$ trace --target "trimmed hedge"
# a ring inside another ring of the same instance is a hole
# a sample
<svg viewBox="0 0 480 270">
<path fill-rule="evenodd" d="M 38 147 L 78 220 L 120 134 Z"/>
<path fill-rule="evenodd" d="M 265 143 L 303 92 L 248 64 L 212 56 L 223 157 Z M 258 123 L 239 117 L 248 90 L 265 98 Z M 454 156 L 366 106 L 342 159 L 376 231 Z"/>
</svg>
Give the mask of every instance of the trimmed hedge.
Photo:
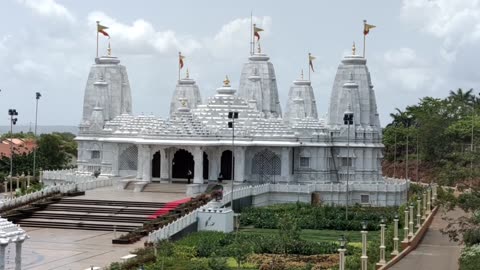
<svg viewBox="0 0 480 270">
<path fill-rule="evenodd" d="M 283 204 L 264 207 L 252 207 L 244 209 L 240 218 L 241 226 L 252 226 L 256 228 L 279 229 L 279 221 L 282 216 L 289 215 L 297 219 L 301 229 L 307 229 L 320 230 L 324 229 L 335 230 L 345 230 L 360 231 L 362 227 L 361 222 L 367 220 L 367 230 L 378 230 L 381 217 L 385 218 L 387 223 L 391 223 L 398 209 L 397 207 L 364 207 L 357 205 L 349 207 L 348 216 L 348 220 L 345 220 L 345 207 L 337 206 L 313 206 L 309 204 L 296 202 L 298 203 Z"/>
</svg>

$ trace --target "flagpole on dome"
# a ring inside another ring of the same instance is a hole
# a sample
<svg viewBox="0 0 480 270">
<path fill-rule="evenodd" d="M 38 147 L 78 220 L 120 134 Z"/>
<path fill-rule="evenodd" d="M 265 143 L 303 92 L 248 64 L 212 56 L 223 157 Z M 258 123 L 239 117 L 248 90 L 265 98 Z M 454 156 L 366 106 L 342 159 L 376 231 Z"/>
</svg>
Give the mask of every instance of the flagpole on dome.
<svg viewBox="0 0 480 270">
<path fill-rule="evenodd" d="M 367 21 L 365 20 L 363 20 L 364 24 L 364 28 L 363 35 L 364 33 L 363 46 L 363 58 L 365 58 L 365 51 L 366 49 L 365 50 L 366 44 L 366 35 L 369 33 L 370 29 L 377 27 L 375 25 L 367 24 Z"/>
<path fill-rule="evenodd" d="M 364 20 L 363 19 L 364 25 L 364 32 L 363 47 L 363 58 L 365 58 L 365 52 L 366 48 L 365 50 L 366 44 L 366 35 L 365 33 L 366 29 L 365 31 L 366 27 L 366 22 L 368 21 Z"/>
<path fill-rule="evenodd" d="M 310 79 L 311 71 L 315 72 L 314 71 L 313 62 L 314 59 L 315 61 L 316 57 L 312 56 L 310 52 L 308 54 L 308 59 L 309 65 L 308 70 L 309 68 L 308 76 L 308 80 L 311 81 Z"/>
<path fill-rule="evenodd" d="M 253 42 L 254 38 L 253 37 L 253 11 L 251 11 L 250 24 L 250 39 L 251 37 L 250 44 L 250 55 L 253 55 L 254 51 L 254 47 Z"/>
<path fill-rule="evenodd" d="M 96 21 L 97 25 L 96 38 L 96 58 L 98 58 L 98 52 L 99 36 L 99 32 L 98 30 L 100 21 Z"/>
</svg>

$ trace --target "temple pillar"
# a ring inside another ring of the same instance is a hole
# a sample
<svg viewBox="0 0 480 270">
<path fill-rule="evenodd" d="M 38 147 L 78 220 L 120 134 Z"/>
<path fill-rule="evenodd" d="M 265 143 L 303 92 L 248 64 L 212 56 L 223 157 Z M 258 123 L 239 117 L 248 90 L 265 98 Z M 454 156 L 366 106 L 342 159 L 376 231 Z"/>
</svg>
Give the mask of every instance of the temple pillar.
<svg viewBox="0 0 480 270">
<path fill-rule="evenodd" d="M 245 174 L 245 147 L 236 147 L 235 150 L 235 156 L 234 161 L 235 159 L 234 180 L 237 182 L 243 182 L 245 177 L 244 172 Z"/>
<path fill-rule="evenodd" d="M 144 148 L 143 153 L 143 172 L 142 181 L 145 181 L 150 182 L 151 180 L 151 173 L 152 169 L 151 168 L 152 164 L 151 159 L 151 147 L 148 145 L 143 145 L 142 148 Z"/>
<path fill-rule="evenodd" d="M 220 172 L 221 153 L 220 151 L 216 149 L 212 149 L 210 153 L 209 154 L 209 179 L 215 180 L 219 178 L 218 177 Z"/>
<path fill-rule="evenodd" d="M 5 260 L 6 246 L 7 248 L 8 243 L 0 243 L 0 270 L 4 270 L 5 268 L 6 263 Z"/>
<path fill-rule="evenodd" d="M 136 178 L 138 179 L 142 179 L 143 167 L 143 163 L 144 149 L 142 145 L 137 145 L 138 150 L 137 159 L 137 173 Z"/>
<path fill-rule="evenodd" d="M 118 176 L 119 174 L 119 148 L 118 144 L 114 144 L 112 147 L 112 159 L 111 163 L 112 169 L 112 175 L 114 176 Z"/>
<path fill-rule="evenodd" d="M 194 176 L 193 183 L 198 184 L 203 184 L 204 179 L 203 178 L 203 151 L 201 147 L 195 147 L 193 152 L 194 160 Z"/>
<path fill-rule="evenodd" d="M 169 157 L 170 153 L 168 149 L 162 148 L 160 149 L 161 163 L 161 178 L 162 180 L 166 180 L 170 179 L 169 162 Z"/>
<path fill-rule="evenodd" d="M 15 270 L 22 270 L 22 245 L 24 241 L 25 240 L 20 240 L 16 242 L 16 248 L 15 265 Z"/>
<path fill-rule="evenodd" d="M 291 161 L 290 152 L 290 148 L 284 147 L 283 147 L 281 151 L 281 181 L 288 182 L 290 181 L 290 169 Z"/>
</svg>

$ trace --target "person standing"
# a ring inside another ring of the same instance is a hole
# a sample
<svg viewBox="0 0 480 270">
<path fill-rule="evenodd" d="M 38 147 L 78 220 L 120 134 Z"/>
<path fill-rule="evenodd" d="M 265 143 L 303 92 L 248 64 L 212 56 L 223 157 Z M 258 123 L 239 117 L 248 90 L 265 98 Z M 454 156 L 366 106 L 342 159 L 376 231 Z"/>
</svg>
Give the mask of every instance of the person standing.
<svg viewBox="0 0 480 270">
<path fill-rule="evenodd" d="M 187 173 L 187 176 L 188 184 L 190 184 L 192 176 L 192 173 L 190 169 L 189 169 Z"/>
</svg>

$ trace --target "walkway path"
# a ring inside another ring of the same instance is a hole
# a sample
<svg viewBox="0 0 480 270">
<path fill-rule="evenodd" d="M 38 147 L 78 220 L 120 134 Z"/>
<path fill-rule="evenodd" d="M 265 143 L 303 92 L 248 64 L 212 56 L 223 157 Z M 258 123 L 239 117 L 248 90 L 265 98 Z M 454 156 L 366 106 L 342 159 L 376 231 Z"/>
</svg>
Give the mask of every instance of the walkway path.
<svg viewBox="0 0 480 270">
<path fill-rule="evenodd" d="M 443 211 L 440 209 L 434 217 L 433 221 L 430 227 L 419 246 L 399 262 L 390 269 L 395 270 L 431 269 L 440 270 L 458 270 L 458 260 L 462 247 L 457 243 L 449 241 L 449 236 L 441 234 L 440 229 L 445 228 L 447 222 L 442 219 Z M 454 211 L 448 212 L 448 216 L 452 218 L 456 218 L 465 214 L 461 209 L 455 209 Z"/>
</svg>

